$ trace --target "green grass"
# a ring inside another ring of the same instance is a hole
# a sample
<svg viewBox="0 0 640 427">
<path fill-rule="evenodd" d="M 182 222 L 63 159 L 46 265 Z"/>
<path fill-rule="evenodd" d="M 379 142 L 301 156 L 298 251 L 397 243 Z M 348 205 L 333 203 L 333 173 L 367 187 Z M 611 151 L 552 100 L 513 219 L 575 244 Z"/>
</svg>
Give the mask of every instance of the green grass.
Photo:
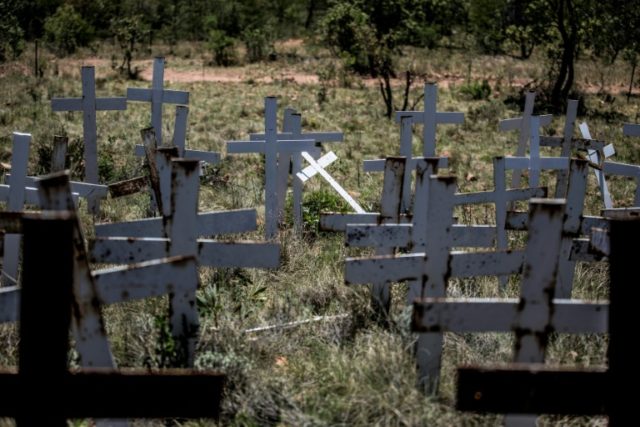
<svg viewBox="0 0 640 427">
<path fill-rule="evenodd" d="M 311 232 L 301 239 L 288 229 L 281 234 L 283 264 L 277 271 L 201 269 L 201 287 L 198 293 L 202 327 L 196 366 L 221 370 L 230 376 L 220 425 L 367 425 L 498 426 L 500 417 L 463 414 L 454 411 L 455 367 L 462 363 L 509 362 L 513 339 L 507 334 L 445 334 L 443 377 L 439 397 L 423 397 L 415 387 L 416 377 L 410 349 L 414 338 L 408 327 L 410 315 L 404 307 L 403 285 L 394 286 L 391 329 L 382 329 L 370 320 L 368 289 L 343 285 L 343 257 L 370 252 L 343 247 L 343 236 Z M 378 208 L 382 176 L 361 172 L 361 160 L 399 153 L 398 126 L 384 117 L 378 86 L 363 82 L 340 67 L 321 48 L 282 47 L 279 61 L 247 65 L 243 72 L 250 77 L 239 83 L 196 82 L 168 84 L 170 88 L 190 91 L 191 98 L 187 146 L 224 152 L 224 142 L 263 130 L 263 97 L 276 94 L 281 109 L 290 106 L 303 113 L 303 130 L 344 130 L 345 143 L 330 145 L 340 159 L 329 167 L 330 172 L 367 210 Z M 448 80 L 439 91 L 439 111 L 463 111 L 467 116 L 463 126 L 441 126 L 438 130 L 438 152 L 448 154 L 461 191 L 492 189 L 492 157 L 515 152 L 516 135 L 497 132 L 497 119 L 519 116 L 519 106 L 504 101 L 517 95 L 518 83 L 544 78 L 543 57 L 521 62 L 512 58 L 481 56 L 460 51 L 412 51 L 402 61 L 428 80 Z M 29 75 L 31 57 L 28 51 L 21 62 L 0 66 L 3 101 L 0 105 L 0 162 L 10 162 L 11 131 L 31 132 L 34 136 L 30 173 L 46 170 L 46 153 L 54 134 L 67 134 L 77 146 L 82 134 L 80 114 L 51 112 L 49 98 L 80 95 L 79 70 L 84 54 L 68 59 L 44 58 L 45 77 L 37 81 Z M 164 351 L 160 326 L 168 304 L 164 297 L 153 300 L 107 307 L 104 311 L 114 354 L 120 366 L 158 366 Z M 221 164 L 207 170 L 200 193 L 200 211 L 254 207 L 263 213 L 262 186 L 263 166 L 259 155 L 226 156 Z M 127 112 L 98 113 L 99 150 L 105 182 L 143 174 L 141 162 L 133 156 L 133 146 L 140 141 L 139 130 L 149 125 L 149 105 L 130 103 Z M 616 144 L 617 161 L 639 162 L 638 141 L 622 137 L 622 121 L 637 121 L 639 98 L 633 96 L 629 102 L 615 90 L 609 94 L 585 93 L 586 117 L 594 137 Z M 594 336 L 581 337 L 557 336 L 551 342 L 547 359 L 554 364 L 590 366 L 605 364 L 606 338 Z M 110 68 L 111 46 L 99 52 L 97 96 L 124 96 L 127 87 L 147 87 L 149 82 L 123 80 Z M 587 299 L 608 298 L 606 265 L 578 265 L 576 276 L 575 295 Z M 143 217 L 149 199 L 142 195 L 104 202 L 100 221 L 120 221 Z M 500 293 L 494 279 L 451 281 L 451 296 L 517 296 L 517 281 Z M 167 64 L 171 70 L 197 71 L 210 59 L 199 45 L 180 45 Z M 0 365 L 16 365 L 16 327 L 4 325 L 0 327 Z M 314 322 L 292 329 L 246 334 L 245 329 L 320 316 L 349 315 L 336 321 Z M 630 206 L 635 189 L 633 181 L 613 178 L 610 186 L 616 206 Z M 585 426 L 605 425 L 602 418 L 542 417 L 542 425 Z M 460 209 L 458 215 L 467 223 L 488 223 L 494 219 L 490 208 L 483 206 Z M 324 204 L 329 187 L 319 179 L 312 179 L 304 189 L 312 206 Z M 577 86 L 590 88 L 602 77 L 592 73 L 594 64 L 586 60 L 578 64 Z M 298 84 L 277 78 L 284 73 L 321 73 L 327 78 L 319 84 Z M 615 64 L 604 73 L 608 87 L 619 88 L 629 75 L 624 64 Z M 472 83 L 486 78 L 492 92 L 473 97 L 462 88 L 469 76 Z M 596 214 L 600 208 L 593 175 L 586 210 Z M 152 56 L 168 52 L 160 45 L 137 63 L 149 68 Z M 73 150 L 73 173 L 82 173 L 81 150 Z M 173 108 L 165 108 L 165 135 L 171 135 Z M 417 82 L 411 90 L 411 103 L 420 95 L 423 82 Z M 562 133 L 563 117 L 554 118 L 552 133 Z M 414 130 L 414 154 L 419 155 L 420 127 Z M 233 238 L 261 239 L 261 230 Z M 89 236 L 93 218 L 82 215 Z M 256 83 L 260 78 L 272 76 L 275 83 Z M 186 423 L 191 426 L 214 424 L 202 421 Z M 553 177 L 544 174 L 542 182 L 551 183 Z M 151 421 L 139 425 L 161 425 Z"/>
</svg>

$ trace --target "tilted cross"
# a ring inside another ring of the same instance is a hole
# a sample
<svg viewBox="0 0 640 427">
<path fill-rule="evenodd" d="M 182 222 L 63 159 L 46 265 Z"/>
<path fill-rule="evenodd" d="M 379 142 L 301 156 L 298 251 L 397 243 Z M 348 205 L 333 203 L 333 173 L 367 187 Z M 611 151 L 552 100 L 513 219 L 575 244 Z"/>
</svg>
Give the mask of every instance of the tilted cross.
<svg viewBox="0 0 640 427">
<path fill-rule="evenodd" d="M 600 148 L 595 148 L 587 149 L 587 153 L 590 161 L 598 166 L 607 159 L 615 154 L 615 151 L 611 143 Z M 604 172 L 603 170 L 599 170 L 594 168 L 594 172 L 597 184 L 598 184 L 605 209 L 609 209 L 613 208 L 613 203 L 608 188 Z M 593 140 L 588 126 L 585 121 L 578 126 L 584 139 Z"/>
<path fill-rule="evenodd" d="M 69 333 L 75 296 L 73 290 L 74 274 L 75 218 L 71 212 L 54 212 L 23 218 L 24 244 L 24 277 L 20 299 L 20 333 L 18 374 L 5 371 L 0 374 L 0 416 L 16 418 L 17 426 L 66 426 L 68 418 L 103 418 L 216 417 L 219 412 L 224 377 L 218 374 L 180 370 L 151 373 L 147 371 L 82 370 L 70 372 L 68 368 Z M 65 390 L 64 399 L 52 399 L 61 390 Z M 53 272 L 57 286 L 50 286 Z M 37 406 L 23 404 L 32 400 Z M 169 394 L 167 390 L 180 390 Z"/>
<path fill-rule="evenodd" d="M 84 66 L 81 71 L 82 77 L 82 98 L 52 98 L 51 103 L 53 111 L 83 111 L 83 131 L 84 151 L 85 173 L 85 181 L 92 184 L 99 184 L 98 169 L 97 146 L 97 134 L 96 111 L 126 110 L 126 103 L 127 99 L 123 97 L 111 98 L 96 98 L 95 89 L 95 68 L 92 66 Z M 89 209 L 94 214 L 99 214 L 99 202 L 97 198 L 89 198 Z"/>
</svg>

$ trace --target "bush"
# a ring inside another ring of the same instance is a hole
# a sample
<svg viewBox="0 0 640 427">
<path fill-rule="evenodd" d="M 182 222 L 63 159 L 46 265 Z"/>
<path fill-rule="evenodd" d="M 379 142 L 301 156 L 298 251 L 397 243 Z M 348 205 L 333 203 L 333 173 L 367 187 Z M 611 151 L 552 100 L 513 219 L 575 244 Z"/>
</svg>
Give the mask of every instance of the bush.
<svg viewBox="0 0 640 427">
<path fill-rule="evenodd" d="M 9 15 L 4 18 L 4 20 L 0 21 L 0 62 L 2 62 L 9 58 L 15 59 L 21 54 L 24 48 L 24 42 L 23 38 L 24 34 L 15 16 Z"/>
<path fill-rule="evenodd" d="M 242 39 L 246 45 L 247 53 L 247 61 L 251 63 L 261 61 L 272 55 L 275 51 L 272 40 L 269 34 L 269 31 L 263 28 L 246 29 L 242 34 Z"/>
<path fill-rule="evenodd" d="M 227 35 L 225 31 L 217 29 L 211 29 L 208 34 L 208 46 L 213 52 L 214 57 L 213 59 L 216 65 L 223 66 L 229 66 L 235 64 L 237 60 L 235 48 L 235 39 Z"/>
<path fill-rule="evenodd" d="M 89 44 L 93 36 L 93 29 L 70 4 L 63 4 L 56 10 L 55 14 L 47 18 L 44 25 L 45 33 L 45 40 L 56 53 L 57 55 L 62 56 L 74 53 L 78 48 Z"/>
<path fill-rule="evenodd" d="M 483 100 L 488 99 L 491 93 L 491 88 L 487 80 L 483 79 L 481 83 L 476 81 L 467 83 L 459 88 L 460 93 L 468 97 L 473 100 Z"/>
</svg>

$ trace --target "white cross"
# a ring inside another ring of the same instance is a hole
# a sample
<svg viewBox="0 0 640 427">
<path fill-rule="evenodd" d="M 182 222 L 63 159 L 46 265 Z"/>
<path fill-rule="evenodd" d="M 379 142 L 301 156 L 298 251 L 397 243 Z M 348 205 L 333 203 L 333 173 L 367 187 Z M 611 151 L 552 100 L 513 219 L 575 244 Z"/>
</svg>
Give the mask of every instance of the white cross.
<svg viewBox="0 0 640 427">
<path fill-rule="evenodd" d="M 276 137 L 280 140 L 285 140 L 314 139 L 317 147 L 322 143 L 342 142 L 344 137 L 343 132 L 302 132 L 301 115 L 291 108 L 284 109 L 283 126 L 283 133 L 278 133 Z M 295 177 L 302 169 L 302 156 L 300 151 L 284 152 L 278 153 L 278 212 L 282 215 L 286 199 L 286 192 L 289 173 L 289 160 L 291 163 L 291 174 Z M 293 215 L 295 228 L 301 231 L 302 223 L 302 183 L 295 179 L 292 184 L 293 192 Z M 320 154 L 320 148 L 316 147 L 316 149 L 307 151 L 325 168 L 330 162 L 326 162 L 331 156 L 327 157 L 322 161 L 318 158 Z M 250 135 L 250 140 L 255 141 L 264 140 L 266 134 L 260 133 L 255 133 Z M 318 173 L 314 168 L 314 174 Z"/>
<path fill-rule="evenodd" d="M 316 151 L 316 139 L 296 139 L 286 140 L 278 139 L 277 128 L 277 98 L 268 96 L 265 100 L 265 125 L 264 140 L 244 141 L 227 141 L 227 153 L 265 153 L 265 237 L 269 240 L 276 237 L 281 214 L 278 210 L 278 154 L 286 152 Z"/>
<path fill-rule="evenodd" d="M 409 159 L 408 171 L 412 171 L 416 170 L 416 164 L 424 157 L 413 157 L 412 138 L 412 128 L 414 117 L 410 112 L 399 112 L 400 129 L 400 155 Z M 412 172 L 404 175 L 402 202 L 402 211 L 406 213 L 410 211 L 411 199 L 411 184 Z M 363 163 L 363 168 L 365 172 L 376 172 L 383 171 L 385 159 L 376 159 L 374 160 L 365 160 Z M 448 157 L 439 157 L 438 168 L 448 168 Z M 440 114 L 448 114 L 446 113 L 437 113 Z"/>
<path fill-rule="evenodd" d="M 603 170 L 598 170 L 594 168 L 594 172 L 597 184 L 598 184 L 605 209 L 609 209 L 613 208 L 613 203 L 608 188 L 605 176 Z M 590 161 L 595 164 L 599 164 L 606 159 L 614 155 L 615 151 L 612 144 L 608 144 L 599 150 L 593 149 L 589 149 L 587 153 Z M 583 138 L 591 140 L 592 138 L 589 128 L 586 122 L 582 122 L 579 126 Z"/>
<path fill-rule="evenodd" d="M 535 99 L 535 92 L 527 92 L 526 96 L 524 109 L 522 117 L 502 120 L 499 123 L 499 130 L 506 131 L 516 130 L 519 132 L 518 139 L 518 145 L 515 156 L 520 157 L 525 156 L 528 141 L 529 141 L 532 126 L 531 121 Z M 511 187 L 516 188 L 520 186 L 521 172 L 514 171 L 512 178 L 512 182 Z M 542 115 L 540 118 L 540 125 L 546 127 L 551 123 L 552 115 Z"/>
<path fill-rule="evenodd" d="M 143 260 L 147 262 L 125 268 L 114 268 L 91 273 L 88 262 L 89 255 L 84 248 L 84 238 L 78 225 L 76 233 L 77 235 L 75 268 L 76 272 L 75 294 L 78 298 L 83 316 L 77 333 L 82 337 L 81 344 L 86 346 L 82 353 L 84 366 L 110 366 L 104 358 L 108 348 L 108 343 L 95 343 L 103 326 L 94 302 L 100 301 L 106 304 L 159 296 L 168 294 L 172 295 L 171 318 L 172 331 L 184 354 L 187 364 L 192 365 L 198 326 L 198 315 L 195 306 L 195 291 L 198 286 L 197 264 L 194 258 L 181 257 L 168 259 L 166 255 Z M 62 173 L 40 181 L 40 186 L 45 207 L 50 210 L 68 210 L 70 206 L 68 177 Z M 172 253 L 168 256 L 176 256 Z"/>
<path fill-rule="evenodd" d="M 210 212 L 198 214 L 195 220 L 198 236 L 213 236 L 225 234 L 250 232 L 257 230 L 257 218 L 255 209 L 239 209 L 228 211 Z M 149 168 L 156 177 L 153 191 L 159 194 L 156 198 L 160 201 L 162 209 L 160 214 L 166 217 L 171 215 L 172 179 L 172 169 L 171 162 L 175 155 L 175 148 L 164 147 L 154 151 L 149 158 Z M 118 236 L 159 238 L 164 236 L 164 219 L 160 217 L 117 223 L 95 224 L 95 232 L 97 237 L 114 237 Z M 153 130 L 149 129 L 146 139 L 153 139 Z"/>
<path fill-rule="evenodd" d="M 151 102 L 151 121 L 159 145 L 163 145 L 162 130 L 162 104 L 181 104 L 185 105 L 189 103 L 189 92 L 164 89 L 164 68 L 165 60 L 162 56 L 154 58 L 152 84 L 151 89 L 131 88 L 127 88 L 127 100 L 132 101 Z"/>
<path fill-rule="evenodd" d="M 52 98 L 51 103 L 53 111 L 83 111 L 83 130 L 84 150 L 85 172 L 85 181 L 92 184 L 98 184 L 97 134 L 96 111 L 119 110 L 126 110 L 126 98 L 122 97 L 114 98 L 96 98 L 95 89 L 95 68 L 84 66 L 81 71 L 82 77 L 82 98 Z M 99 202 L 96 198 L 89 199 L 89 210 L 96 215 L 99 211 Z"/>
<path fill-rule="evenodd" d="M 91 259 L 96 262 L 122 264 L 138 262 L 180 254 L 196 256 L 199 265 L 215 267 L 264 268 L 277 268 L 279 264 L 279 245 L 272 243 L 240 242 L 230 243 L 197 238 L 201 235 L 197 212 L 197 204 L 199 180 L 197 174 L 197 161 L 181 159 L 175 159 L 171 161 L 173 166 L 172 207 L 171 214 L 164 217 L 165 229 L 162 237 L 153 235 L 145 237 L 135 238 L 127 234 L 122 237 L 97 238 L 91 245 Z"/>
<path fill-rule="evenodd" d="M 424 111 L 396 111 L 396 121 L 400 123 L 401 117 L 406 116 L 410 117 L 413 123 L 423 123 L 423 157 L 436 157 L 436 128 L 438 124 L 462 124 L 464 121 L 464 114 L 460 112 L 437 112 L 437 84 L 426 84 L 424 88 Z"/>
<path fill-rule="evenodd" d="M 186 132 L 189 107 L 182 105 L 177 105 L 176 111 L 173 140 L 171 146 L 177 147 L 179 157 L 199 160 L 208 164 L 215 164 L 219 163 L 221 158 L 220 153 L 200 150 L 186 149 Z M 145 147 L 142 143 L 135 146 L 135 155 L 139 157 L 145 157 Z M 158 141 L 154 140 L 154 144 L 157 145 Z M 164 146 L 170 146 L 165 144 Z"/>
<path fill-rule="evenodd" d="M 6 202 L 7 212 L 23 212 L 25 204 L 40 206 L 40 197 L 32 179 L 27 174 L 28 162 L 31 140 L 31 134 L 13 132 L 11 168 L 12 174 L 5 175 L 6 180 L 12 175 L 16 177 L 7 184 L 0 185 L 0 201 Z M 2 275 L 2 285 L 14 285 L 18 283 L 19 258 L 21 239 L 20 234 L 8 233 L 4 235 L 4 249 Z M 77 202 L 77 192 L 74 196 Z"/>
</svg>

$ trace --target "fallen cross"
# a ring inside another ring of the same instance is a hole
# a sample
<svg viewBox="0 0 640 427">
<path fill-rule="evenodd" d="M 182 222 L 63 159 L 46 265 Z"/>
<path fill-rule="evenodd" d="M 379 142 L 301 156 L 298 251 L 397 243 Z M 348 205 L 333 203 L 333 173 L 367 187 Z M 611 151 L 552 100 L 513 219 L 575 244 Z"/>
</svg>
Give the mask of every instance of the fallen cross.
<svg viewBox="0 0 640 427">
<path fill-rule="evenodd" d="M 71 325 L 74 296 L 74 256 L 76 220 L 72 213 L 56 212 L 23 219 L 25 272 L 21 295 L 19 359 L 18 374 L 5 371 L 0 374 L 0 416 L 16 418 L 18 426 L 67 426 L 66 419 L 91 417 L 104 418 L 216 417 L 219 412 L 224 377 L 220 374 L 177 370 L 151 372 L 147 371 L 82 370 L 68 371 L 69 329 Z M 56 272 L 57 286 L 48 286 L 52 271 Z M 64 400 L 50 398 L 61 390 L 65 390 Z M 38 402 L 38 409 L 23 403 L 27 401 Z M 168 393 L 167 390 L 180 390 L 176 393 Z"/>
<path fill-rule="evenodd" d="M 126 98 L 96 98 L 95 91 L 95 71 L 94 67 L 82 67 L 82 98 L 52 98 L 51 103 L 53 111 L 83 111 L 83 131 L 84 151 L 85 173 L 85 181 L 91 184 L 98 184 L 97 132 L 96 115 L 96 111 L 119 110 L 126 110 Z M 96 216 L 99 212 L 99 200 L 94 197 L 89 197 L 89 210 Z"/>
<path fill-rule="evenodd" d="M 589 160 L 592 164 L 600 166 L 600 169 L 594 168 L 594 171 L 597 183 L 599 187 L 605 209 L 609 209 L 613 208 L 613 205 L 606 181 L 604 172 L 601 166 L 604 161 L 615 154 L 615 151 L 612 144 L 604 145 L 604 142 L 602 147 L 587 148 L 587 152 Z M 583 122 L 579 126 L 582 136 L 588 140 L 592 140 L 591 134 L 588 127 L 587 123 Z"/>
</svg>

